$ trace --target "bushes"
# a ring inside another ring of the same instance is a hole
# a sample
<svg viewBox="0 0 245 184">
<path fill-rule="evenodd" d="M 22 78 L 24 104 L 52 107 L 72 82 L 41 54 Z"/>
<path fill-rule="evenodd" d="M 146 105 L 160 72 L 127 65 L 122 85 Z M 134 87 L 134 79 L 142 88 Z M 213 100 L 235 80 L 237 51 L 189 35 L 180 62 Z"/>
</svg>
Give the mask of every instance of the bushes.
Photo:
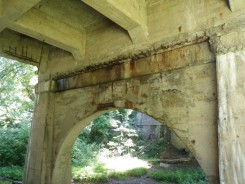
<svg viewBox="0 0 245 184">
<path fill-rule="evenodd" d="M 87 166 L 91 163 L 96 161 L 96 157 L 98 152 L 100 148 L 100 146 L 96 144 L 93 143 L 91 144 L 88 143 L 82 139 L 77 139 L 76 142 L 73 147 L 72 154 L 72 161 L 73 165 L 78 166 L 83 166 L 83 167 Z"/>
<path fill-rule="evenodd" d="M 100 153 L 107 156 L 123 155 L 135 152 L 138 147 L 136 144 L 140 139 L 137 131 L 133 126 L 132 128 L 131 122 L 135 120 L 135 111 L 127 110 L 123 109 L 121 110 L 117 110 L 106 113 L 94 120 L 91 125 L 85 128 L 78 137 L 73 147 L 72 154 L 72 163 L 77 166 L 79 165 L 84 167 L 89 165 L 90 162 L 95 162 L 97 157 Z"/>
<path fill-rule="evenodd" d="M 171 171 L 155 170 L 157 171 L 153 171 L 148 175 L 153 179 L 159 181 L 182 184 L 207 184 L 208 182 L 208 181 L 203 171 L 199 170 L 181 170 Z"/>
<path fill-rule="evenodd" d="M 9 166 L 5 167 L 0 167 L 0 176 L 6 179 L 10 179 L 17 180 L 21 181 L 23 178 L 23 167 L 17 166 Z"/>
<path fill-rule="evenodd" d="M 155 140 L 155 141 L 150 143 L 147 147 L 144 148 L 144 151 L 143 151 L 141 156 L 139 156 L 143 159 L 146 159 L 159 158 L 161 153 L 165 150 L 167 146 L 167 142 L 163 139 L 158 139 L 160 140 Z"/>
<path fill-rule="evenodd" d="M 0 131 L 0 166 L 9 166 L 13 165 L 20 166 L 24 166 L 26 151 L 27 151 L 27 147 L 29 135 L 29 127 L 27 124 L 23 124 L 18 128 L 1 128 Z"/>
</svg>

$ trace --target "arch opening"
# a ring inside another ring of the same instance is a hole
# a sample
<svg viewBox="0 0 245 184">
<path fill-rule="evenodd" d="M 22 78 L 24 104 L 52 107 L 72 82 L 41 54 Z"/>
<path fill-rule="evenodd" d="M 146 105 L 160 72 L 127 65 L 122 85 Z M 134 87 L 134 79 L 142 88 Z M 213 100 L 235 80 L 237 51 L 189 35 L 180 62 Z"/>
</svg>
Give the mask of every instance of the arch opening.
<svg viewBox="0 0 245 184">
<path fill-rule="evenodd" d="M 83 168 L 80 174 L 78 169 L 73 169 L 73 178 L 79 179 L 89 179 L 88 175 L 97 174 L 96 168 L 97 169 L 108 178 L 108 173 L 105 173 L 105 169 L 115 172 L 115 171 L 122 172 L 125 170 L 139 167 L 143 167 L 147 169 L 151 168 L 154 162 L 160 164 L 165 173 L 167 169 L 174 173 L 175 169 L 183 171 L 194 168 L 203 172 L 194 155 L 181 139 L 175 134 L 173 130 L 145 114 L 129 109 L 108 109 L 108 110 L 97 112 L 75 125 L 73 129 L 67 134 L 66 138 L 63 142 L 55 164 L 55 168 L 53 174 L 53 183 L 58 183 L 63 181 L 70 182 L 72 177 L 71 172 L 71 165 L 79 166 Z M 89 163 L 85 155 L 89 154 L 84 143 L 84 139 L 95 141 L 86 147 L 95 152 L 90 155 L 92 163 Z M 76 154 L 71 157 L 72 148 L 75 153 L 79 147 L 84 151 L 76 155 Z M 203 181 L 208 183 L 205 174 L 199 177 L 202 177 Z M 93 143 L 95 142 L 100 143 L 99 146 Z M 122 117 L 122 113 L 124 113 L 124 117 Z M 177 165 L 176 169 L 173 165 Z M 115 138 L 119 139 L 116 142 Z M 79 155 L 80 157 L 80 164 L 79 161 Z M 64 165 L 66 169 L 64 170 Z M 169 169 L 173 167 L 174 169 Z"/>
</svg>

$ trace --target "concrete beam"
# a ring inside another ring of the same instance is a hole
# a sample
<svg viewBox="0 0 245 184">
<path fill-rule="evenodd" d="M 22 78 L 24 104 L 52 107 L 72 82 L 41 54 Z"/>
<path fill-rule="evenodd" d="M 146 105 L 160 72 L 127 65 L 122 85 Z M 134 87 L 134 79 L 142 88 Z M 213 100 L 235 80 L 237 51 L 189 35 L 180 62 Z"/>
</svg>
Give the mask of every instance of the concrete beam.
<svg viewBox="0 0 245 184">
<path fill-rule="evenodd" d="M 85 50 L 86 34 L 85 30 L 76 28 L 68 25 L 62 22 L 62 20 L 57 19 L 46 14 L 35 8 L 26 13 L 16 21 L 7 25 L 9 28 L 21 33 L 29 36 L 39 40 L 57 47 L 67 51 L 71 52 L 76 60 L 79 61 L 83 59 L 85 54 Z"/>
<path fill-rule="evenodd" d="M 187 66 L 193 66 L 215 61 L 213 53 L 209 50 L 209 46 L 207 42 L 202 43 L 188 46 L 174 50 L 153 55 L 143 59 L 138 60 L 134 60 L 124 63 L 105 68 L 103 68 L 89 72 L 86 72 L 62 78 L 56 80 L 56 89 L 53 91 L 61 91 L 80 88 L 101 84 L 108 83 L 108 82 L 140 77 L 144 76 L 148 76 L 154 73 L 166 72 L 186 67 Z"/>
<path fill-rule="evenodd" d="M 0 32 L 5 28 L 6 28 L 7 23 L 10 22 L 14 21 L 30 9 L 35 5 L 41 1 L 42 0 L 26 0 L 22 1 L 18 0 L 1 0 L 0 5 Z"/>
<path fill-rule="evenodd" d="M 128 31 L 133 42 L 135 43 L 146 40 L 148 35 L 147 24 L 146 5 L 145 0 L 115 0 L 83 0 L 83 2 L 95 9 L 99 12 L 113 21 Z"/>
<path fill-rule="evenodd" d="M 45 60 L 48 56 L 48 52 L 46 51 L 48 47 L 48 45 L 41 42 L 35 39 L 30 38 L 21 34 L 8 29 L 6 29 L 1 32 L 0 33 L 0 56 L 1 56 L 15 60 L 17 60 L 24 63 L 33 65 L 38 67 L 40 62 L 40 60 Z"/>
<path fill-rule="evenodd" d="M 245 9 L 245 4 L 244 0 L 228 0 L 229 6 L 231 10 L 231 11 L 235 11 L 243 9 Z"/>
</svg>

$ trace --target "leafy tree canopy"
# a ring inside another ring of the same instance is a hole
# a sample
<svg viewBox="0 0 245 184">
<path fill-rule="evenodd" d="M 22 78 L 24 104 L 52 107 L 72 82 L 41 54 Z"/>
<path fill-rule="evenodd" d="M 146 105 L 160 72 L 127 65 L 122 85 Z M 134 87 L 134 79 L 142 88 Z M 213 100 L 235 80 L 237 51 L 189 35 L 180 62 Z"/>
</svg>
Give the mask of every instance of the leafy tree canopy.
<svg viewBox="0 0 245 184">
<path fill-rule="evenodd" d="M 34 93 L 34 89 L 35 81 L 37 81 L 37 77 L 36 74 L 37 68 L 23 63 L 8 59 L 4 58 L 0 58 L 0 100 L 0 127 L 17 127 L 20 123 L 24 123 L 31 122 L 32 113 L 34 104 L 34 100 L 35 96 Z"/>
</svg>

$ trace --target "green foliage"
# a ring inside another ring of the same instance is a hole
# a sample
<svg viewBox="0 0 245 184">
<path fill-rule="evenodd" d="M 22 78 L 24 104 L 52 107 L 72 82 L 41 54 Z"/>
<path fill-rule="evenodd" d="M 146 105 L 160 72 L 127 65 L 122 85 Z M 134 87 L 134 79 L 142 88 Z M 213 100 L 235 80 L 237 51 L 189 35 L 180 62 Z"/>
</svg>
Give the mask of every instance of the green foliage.
<svg viewBox="0 0 245 184">
<path fill-rule="evenodd" d="M 152 158 L 159 158 L 160 154 L 166 149 L 166 145 L 167 143 L 162 139 L 158 139 L 160 140 L 157 140 L 152 143 L 144 150 L 144 154 L 141 157 L 145 159 Z"/>
<path fill-rule="evenodd" d="M 145 168 L 137 168 L 129 170 L 122 172 L 117 172 L 113 170 L 109 170 L 105 168 L 103 164 L 98 164 L 93 168 L 92 172 L 91 170 L 86 170 L 86 168 L 77 168 L 79 167 L 73 168 L 73 175 L 75 180 L 80 182 L 83 183 L 87 183 L 104 182 L 109 180 L 110 179 L 124 179 L 130 177 L 139 177 L 147 174 L 147 169 Z"/>
<path fill-rule="evenodd" d="M 72 154 L 72 161 L 73 165 L 79 166 L 83 166 L 83 167 L 87 166 L 91 163 L 96 162 L 96 157 L 100 148 L 100 146 L 94 143 L 90 144 L 82 140 L 78 139 L 77 140 L 73 147 Z"/>
<path fill-rule="evenodd" d="M 147 169 L 145 168 L 136 168 L 134 169 L 133 169 L 126 171 L 126 175 L 134 177 L 139 177 L 147 174 Z"/>
<path fill-rule="evenodd" d="M 87 168 L 82 167 L 73 167 L 72 173 L 73 177 L 73 179 L 82 183 L 92 183 L 102 181 L 107 181 L 108 179 L 109 171 L 108 173 L 106 169 L 104 169 L 103 165 L 99 164 L 100 165 L 94 166 L 92 170 Z"/>
<path fill-rule="evenodd" d="M 9 166 L 7 167 L 0 167 L 0 176 L 6 179 L 9 178 L 7 179 L 11 179 L 21 181 L 23 178 L 23 167 L 17 166 Z"/>
<path fill-rule="evenodd" d="M 185 170 L 167 171 L 163 171 L 155 170 L 157 171 L 153 171 L 149 174 L 150 178 L 154 179 L 154 180 L 166 182 L 172 183 L 185 184 L 207 184 L 208 182 L 208 181 L 203 171 L 199 170 Z"/>
<path fill-rule="evenodd" d="M 90 135 L 90 142 L 96 142 L 98 144 L 109 142 L 108 141 L 111 135 L 110 134 L 111 128 L 109 120 L 110 117 L 106 114 L 103 115 L 93 121 L 91 128 Z"/>
<path fill-rule="evenodd" d="M 6 181 L 0 181 L 0 184 L 12 184 L 12 182 Z"/>
<path fill-rule="evenodd" d="M 3 58 L 0 58 L 0 94 L 1 92 L 0 99 L 0 126 L 8 126 L 15 127 L 19 125 L 17 124 L 24 123 L 29 123 L 31 120 L 34 103 L 34 86 L 29 82 L 36 76 L 35 73 L 36 68 L 30 65 L 28 65 L 15 61 Z"/>
<path fill-rule="evenodd" d="M 9 178 L 17 180 L 22 180 L 24 160 L 27 149 L 28 140 L 29 134 L 29 128 L 31 120 L 33 110 L 35 94 L 34 96 L 34 84 L 30 82 L 35 78 L 36 67 L 28 65 L 15 61 L 3 58 L 0 58 L 0 94 L 0 146 L 0 177 Z"/>
<path fill-rule="evenodd" d="M 25 156 L 27 149 L 28 140 L 29 134 L 29 128 L 28 124 L 22 124 L 17 128 L 1 128 L 0 131 L 0 166 L 7 166 L 14 165 L 23 166 L 24 164 Z"/>
<path fill-rule="evenodd" d="M 73 165 L 87 166 L 91 163 L 96 161 L 96 156 L 105 149 L 111 155 L 106 155 L 108 156 L 121 155 L 125 154 L 132 153 L 137 150 L 136 141 L 140 140 L 137 130 L 133 127 L 132 127 L 131 123 L 135 120 L 135 114 L 137 112 L 125 109 L 120 109 L 122 110 L 117 110 L 106 113 L 94 120 L 91 125 L 84 129 L 78 137 L 73 147 L 72 154 L 72 161 Z"/>
</svg>

